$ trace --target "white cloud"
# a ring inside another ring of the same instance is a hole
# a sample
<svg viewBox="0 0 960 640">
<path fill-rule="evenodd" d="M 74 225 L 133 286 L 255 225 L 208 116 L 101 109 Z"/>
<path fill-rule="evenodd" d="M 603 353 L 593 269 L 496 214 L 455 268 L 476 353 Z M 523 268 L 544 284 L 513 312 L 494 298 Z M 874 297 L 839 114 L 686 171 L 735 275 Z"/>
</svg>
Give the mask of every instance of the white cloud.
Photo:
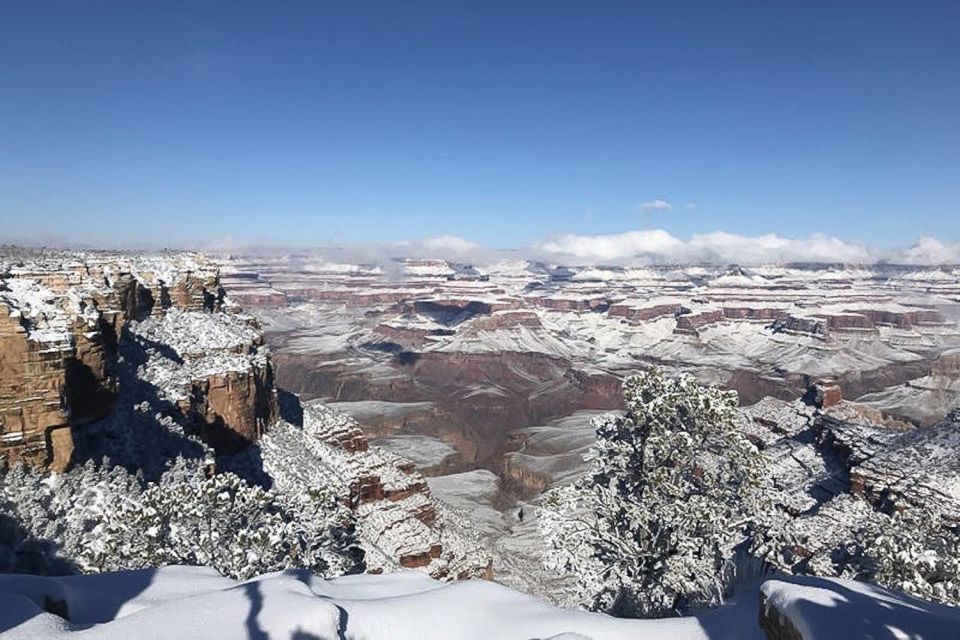
<svg viewBox="0 0 960 640">
<path fill-rule="evenodd" d="M 451 251 L 460 253 L 475 250 L 479 248 L 477 244 L 464 238 L 450 235 L 439 235 L 441 236 L 429 237 L 422 240 L 422 245 L 426 248 L 432 250 Z"/>
<path fill-rule="evenodd" d="M 516 260 L 534 259 L 563 264 L 688 264 L 695 263 L 756 265 L 795 262 L 870 264 L 881 262 L 923 265 L 960 265 L 960 243 L 949 244 L 932 237 L 922 237 L 906 250 L 879 250 L 860 243 L 818 233 L 799 238 L 790 238 L 775 234 L 743 235 L 720 231 L 693 235 L 687 238 L 676 237 L 664 229 L 645 229 L 612 234 L 592 235 L 565 234 L 519 249 L 486 247 L 459 236 L 442 235 L 381 245 L 341 245 L 322 248 L 327 260 L 353 264 L 380 265 L 387 273 L 396 268 L 394 258 L 433 258 L 484 265 L 507 259 Z M 234 238 L 226 237 L 210 243 L 202 249 L 225 251 L 242 248 L 268 248 L 270 243 L 240 246 Z"/>
<path fill-rule="evenodd" d="M 640 255 L 667 255 L 675 253 L 683 249 L 683 242 L 665 231 L 660 229 L 631 231 L 619 234 L 586 236 L 582 235 L 565 235 L 539 245 L 540 250 L 553 254 L 563 254 L 579 258 L 607 260 L 615 260 Z"/>
<path fill-rule="evenodd" d="M 901 254 L 900 261 L 910 264 L 960 264 L 960 243 L 949 245 L 931 237 L 921 237 L 912 247 Z"/>
<path fill-rule="evenodd" d="M 684 207 L 688 210 L 694 211 L 699 209 L 697 208 L 699 208 L 697 204 L 692 202 L 688 202 Z"/>
<path fill-rule="evenodd" d="M 865 246 L 818 234 L 806 238 L 792 239 L 770 234 L 755 236 L 744 236 L 720 231 L 692 236 L 689 240 L 682 240 L 661 229 L 592 236 L 567 235 L 547 241 L 537 246 L 539 250 L 552 255 L 580 260 L 616 262 L 637 259 L 647 262 L 735 262 L 747 264 L 793 262 L 838 262 L 861 263 L 874 261 L 879 257 Z"/>
<path fill-rule="evenodd" d="M 655 200 L 644 202 L 640 205 L 642 210 L 647 211 L 663 211 L 672 209 L 672 204 L 668 201 L 661 199 L 655 199 Z"/>
</svg>

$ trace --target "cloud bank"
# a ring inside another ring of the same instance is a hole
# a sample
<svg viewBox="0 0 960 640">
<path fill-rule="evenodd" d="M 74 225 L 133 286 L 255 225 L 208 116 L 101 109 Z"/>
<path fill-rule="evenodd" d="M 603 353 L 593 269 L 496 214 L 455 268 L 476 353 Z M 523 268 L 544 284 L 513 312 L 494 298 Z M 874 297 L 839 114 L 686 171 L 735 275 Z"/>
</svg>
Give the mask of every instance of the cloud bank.
<svg viewBox="0 0 960 640">
<path fill-rule="evenodd" d="M 960 244 L 949 245 L 932 238 L 921 238 L 909 249 L 902 251 L 882 251 L 857 243 L 818 233 L 804 238 L 788 238 L 773 234 L 746 236 L 719 231 L 705 234 L 696 234 L 685 240 L 677 237 L 662 229 L 630 231 L 606 235 L 564 235 L 534 245 L 533 249 L 561 262 L 606 263 L 640 262 L 645 263 L 718 263 L 769 264 L 800 262 L 867 264 L 879 262 L 893 262 L 911 264 L 960 264 Z"/>
<path fill-rule="evenodd" d="M 883 250 L 860 243 L 818 233 L 799 238 L 790 238 L 775 234 L 743 235 L 720 231 L 692 235 L 688 238 L 678 237 L 663 229 L 642 229 L 613 234 L 586 235 L 566 234 L 535 243 L 526 249 L 508 251 L 488 248 L 464 238 L 446 235 L 425 238 L 401 244 L 404 255 L 412 257 L 431 257 L 483 264 L 507 257 L 533 259 L 562 264 L 741 264 L 827 263 L 870 264 L 882 262 L 923 265 L 960 265 L 960 243 L 948 244 L 932 237 L 921 237 L 909 248 L 901 250 Z"/>
<path fill-rule="evenodd" d="M 442 251 L 465 252 L 478 249 L 479 245 L 464 238 L 450 235 L 442 235 L 438 236 L 426 238 L 421 241 L 425 248 L 435 250 Z"/>
<path fill-rule="evenodd" d="M 539 260 L 555 264 L 581 265 L 674 264 L 734 264 L 833 263 L 862 264 L 887 263 L 913 265 L 960 265 L 960 243 L 947 243 L 932 237 L 921 237 L 909 247 L 901 250 L 885 250 L 823 234 L 816 234 L 800 238 L 790 238 L 774 234 L 748 236 L 719 231 L 680 238 L 662 229 L 644 229 L 612 234 L 585 235 L 565 234 L 537 242 L 524 248 L 491 248 L 459 236 L 439 235 L 383 244 L 341 243 L 310 247 L 290 247 L 267 242 L 247 242 L 231 237 L 176 247 L 218 254 L 251 251 L 273 254 L 307 250 L 320 253 L 332 260 L 354 264 L 379 265 L 389 272 L 398 258 L 432 258 L 482 265 L 501 260 Z M 4 237 L 0 233 L 0 244 L 89 249 L 57 237 Z M 160 247 L 127 246 L 114 248 L 154 250 Z"/>
<path fill-rule="evenodd" d="M 908 264 L 960 264 L 960 243 L 952 244 L 945 244 L 935 238 L 927 237 L 922 237 L 909 249 L 902 254 L 902 261 Z"/>
</svg>

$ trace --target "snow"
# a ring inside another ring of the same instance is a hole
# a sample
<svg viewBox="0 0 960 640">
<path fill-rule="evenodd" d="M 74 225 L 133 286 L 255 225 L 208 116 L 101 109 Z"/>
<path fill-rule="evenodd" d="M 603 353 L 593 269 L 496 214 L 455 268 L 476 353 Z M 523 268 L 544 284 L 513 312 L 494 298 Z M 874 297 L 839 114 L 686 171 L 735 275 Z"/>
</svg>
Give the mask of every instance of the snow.
<svg viewBox="0 0 960 640">
<path fill-rule="evenodd" d="M 558 608 L 503 586 L 480 580 L 443 583 L 413 571 L 323 579 L 300 570 L 272 573 L 244 582 L 232 581 L 202 567 L 171 566 L 156 569 L 71 577 L 0 576 L 0 633 L 7 640 L 52 640 L 74 637 L 113 640 L 167 638 L 311 638 L 358 640 L 508 640 L 589 638 L 595 640 L 758 640 L 763 637 L 757 622 L 757 587 L 746 589 L 737 600 L 716 611 L 702 612 L 694 617 L 646 620 L 617 619 L 601 614 Z M 826 640 L 834 638 L 896 638 L 930 640 L 954 637 L 960 621 L 960 609 L 924 602 L 869 585 L 836 579 L 785 578 L 768 580 L 758 587 L 768 607 L 776 608 L 806 640 Z M 45 600 L 49 609 L 66 612 L 66 618 L 44 611 Z"/>
<path fill-rule="evenodd" d="M 505 526 L 503 514 L 492 506 L 500 491 L 500 478 L 485 468 L 460 473 L 428 478 L 427 482 L 432 493 L 437 499 L 466 514 L 473 528 L 483 535 L 494 537 L 504 532 Z"/>
<path fill-rule="evenodd" d="M 432 410 L 435 404 L 431 402 L 394 402 L 374 400 L 363 400 L 361 401 L 353 401 L 331 402 L 325 403 L 329 408 L 344 412 L 360 422 L 377 418 L 386 418 L 400 420 L 412 414 Z"/>
<path fill-rule="evenodd" d="M 164 398 L 176 402 L 189 397 L 191 382 L 213 376 L 267 369 L 269 349 L 260 345 L 263 340 L 251 317 L 236 314 L 208 313 L 172 309 L 160 316 L 151 316 L 140 322 L 131 323 L 130 333 L 141 343 L 148 357 L 137 376 L 159 389 Z"/>
<path fill-rule="evenodd" d="M 325 580 L 298 570 L 272 574 L 241 583 L 218 577 L 210 570 L 185 567 L 167 567 L 155 570 L 62 578 L 0 575 L 0 590 L 6 602 L 0 614 L 0 629 L 9 640 L 46 640 L 80 635 L 85 638 L 273 638 L 310 637 L 361 640 L 499 640 L 570 637 L 572 633 L 596 640 L 657 639 L 698 640 L 707 637 L 697 619 L 657 620 L 621 620 L 599 614 L 559 609 L 500 585 L 482 581 L 442 583 L 415 572 L 353 576 Z M 69 621 L 42 610 L 45 599 L 65 602 Z"/>
<path fill-rule="evenodd" d="M 25 278 L 13 278 L 0 282 L 0 302 L 4 303 L 10 310 L 11 315 L 18 315 L 26 323 L 29 339 L 46 344 L 71 345 L 70 321 L 64 308 L 59 303 L 61 297 L 37 281 Z"/>
<path fill-rule="evenodd" d="M 441 439 L 429 436 L 417 435 L 397 435 L 373 439 L 372 444 L 413 462 L 419 469 L 428 468 L 440 465 L 458 453 L 455 448 Z M 333 404 L 333 408 L 341 408 L 337 404 Z"/>
<path fill-rule="evenodd" d="M 4 607 L 0 624 L 6 629 L 3 638 L 39 640 L 70 637 L 76 634 L 86 638 L 135 638 L 139 640 L 178 638 L 232 639 L 240 637 L 263 638 L 317 637 L 336 639 L 341 613 L 333 603 L 314 594 L 305 583 L 288 576 L 276 575 L 241 583 L 218 577 L 212 571 L 199 575 L 197 569 L 190 567 L 169 567 L 164 569 L 64 578 L 32 578 L 32 584 L 24 585 L 24 576 L 0 576 L 0 591 L 24 595 L 8 597 L 14 606 Z M 69 622 L 42 609 L 45 599 L 56 600 L 64 594 Z"/>
<path fill-rule="evenodd" d="M 200 357 L 213 351 L 226 351 L 243 352 L 260 340 L 260 331 L 251 323 L 252 319 L 248 317 L 219 313 L 215 314 L 177 309 L 170 309 L 164 315 L 151 316 L 133 326 L 132 330 L 134 334 L 151 342 L 169 346 L 181 357 Z"/>
<path fill-rule="evenodd" d="M 520 451 L 506 454 L 510 465 L 538 473 L 548 478 L 550 486 L 572 482 L 589 468 L 582 457 L 596 440 L 595 431 L 590 419 L 607 412 L 596 410 L 580 410 L 568 416 L 557 419 L 545 425 L 526 427 L 513 432 L 512 437 L 523 442 Z"/>
<path fill-rule="evenodd" d="M 837 579 L 817 578 L 792 578 L 788 580 L 769 580 L 760 587 L 767 606 L 779 612 L 800 635 L 803 640 L 815 640 L 823 638 L 894 638 L 898 640 L 929 640 L 955 638 L 960 627 L 960 609 L 931 603 L 863 583 Z"/>
</svg>

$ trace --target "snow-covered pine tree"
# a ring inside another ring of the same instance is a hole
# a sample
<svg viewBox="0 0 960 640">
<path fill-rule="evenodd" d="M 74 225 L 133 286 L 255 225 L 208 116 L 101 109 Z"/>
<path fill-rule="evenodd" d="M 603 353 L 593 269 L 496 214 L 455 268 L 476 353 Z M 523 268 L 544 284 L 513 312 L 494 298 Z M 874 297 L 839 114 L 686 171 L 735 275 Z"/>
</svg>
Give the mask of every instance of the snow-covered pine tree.
<svg viewBox="0 0 960 640">
<path fill-rule="evenodd" d="M 330 492 L 310 491 L 296 503 L 228 472 L 208 477 L 201 461 L 178 459 L 157 483 L 148 483 L 121 467 L 89 463 L 62 474 L 43 474 L 19 464 L 0 474 L 0 504 L 11 516 L 0 523 L 0 569 L 44 574 L 66 572 L 65 558 L 81 572 L 97 572 L 178 564 L 206 565 L 232 577 L 243 579 L 266 572 L 290 568 L 304 568 L 322 575 L 339 575 L 355 569 L 358 558 L 351 532 L 351 517 Z"/>
<path fill-rule="evenodd" d="M 597 439 L 588 456 L 593 469 L 575 485 L 549 491 L 539 513 L 541 533 L 556 552 L 548 555 L 554 568 L 578 576 L 578 600 L 590 608 L 627 616 L 658 616 L 686 610 L 695 603 L 719 601 L 732 568 L 731 556 L 757 508 L 762 465 L 758 452 L 735 425 L 736 393 L 700 385 L 692 376 L 666 377 L 657 369 L 627 378 L 624 384 L 626 414 L 603 416 L 593 421 Z"/>
</svg>

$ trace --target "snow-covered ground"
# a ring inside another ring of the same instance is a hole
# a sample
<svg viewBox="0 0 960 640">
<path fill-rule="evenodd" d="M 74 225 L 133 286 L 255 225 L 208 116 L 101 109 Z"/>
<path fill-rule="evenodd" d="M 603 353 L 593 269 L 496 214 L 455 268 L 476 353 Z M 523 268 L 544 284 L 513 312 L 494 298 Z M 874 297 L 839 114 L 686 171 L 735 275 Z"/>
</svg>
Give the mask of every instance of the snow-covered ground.
<svg viewBox="0 0 960 640">
<path fill-rule="evenodd" d="M 500 492 L 500 478 L 489 470 L 479 469 L 460 473 L 428 478 L 427 482 L 433 495 L 451 507 L 463 513 L 473 528 L 481 535 L 493 540 L 506 535 L 507 527 L 503 513 L 493 506 Z"/>
<path fill-rule="evenodd" d="M 149 640 L 155 638 L 253 639 L 394 640 L 585 640 L 758 640 L 765 637 L 759 625 L 759 590 L 764 596 L 768 621 L 798 631 L 803 640 L 846 638 L 905 638 L 927 640 L 955 638 L 960 625 L 960 609 L 935 605 L 866 585 L 839 580 L 809 579 L 769 580 L 721 608 L 689 617 L 651 620 L 616 619 L 602 614 L 557 608 L 506 587 L 486 581 L 438 582 L 418 572 L 350 576 L 326 580 L 299 570 L 270 574 L 245 582 L 232 581 L 207 568 L 174 566 L 157 569 L 54 578 L 19 575 L 0 575 L 0 636 L 9 640 L 44 640 L 70 637 Z"/>
<path fill-rule="evenodd" d="M 434 467 L 442 464 L 453 456 L 457 456 L 457 450 L 441 439 L 429 436 L 415 435 L 399 435 L 372 439 L 371 443 L 395 454 L 412 462 L 420 469 Z"/>
</svg>

